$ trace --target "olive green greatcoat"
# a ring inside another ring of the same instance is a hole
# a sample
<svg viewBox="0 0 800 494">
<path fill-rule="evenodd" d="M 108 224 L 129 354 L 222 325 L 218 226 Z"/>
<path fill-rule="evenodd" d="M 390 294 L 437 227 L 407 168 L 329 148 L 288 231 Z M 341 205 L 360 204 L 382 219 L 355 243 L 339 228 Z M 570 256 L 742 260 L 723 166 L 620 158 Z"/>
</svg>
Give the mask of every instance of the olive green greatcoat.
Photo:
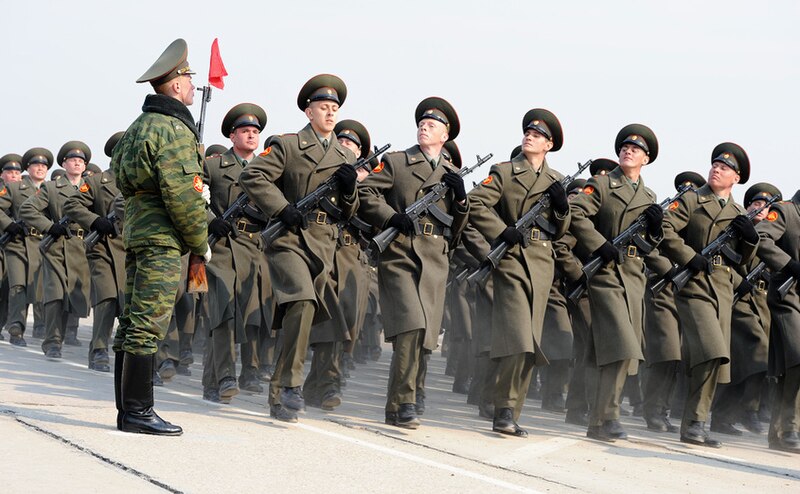
<svg viewBox="0 0 800 494">
<path fill-rule="evenodd" d="M 733 306 L 731 328 L 731 383 L 736 384 L 749 377 L 759 373 L 766 373 L 768 366 L 768 359 L 770 316 L 767 300 L 767 286 L 754 281 L 754 289 L 739 299 Z M 756 256 L 740 273 L 746 276 L 747 272 L 759 264 L 760 259 Z M 734 286 L 738 286 L 742 278 L 736 277 Z"/>
<path fill-rule="evenodd" d="M 783 376 L 788 368 L 800 365 L 800 283 L 796 283 L 782 300 L 776 289 L 787 280 L 787 274 L 779 272 L 791 260 L 800 261 L 800 190 L 790 200 L 773 205 L 768 219 L 759 223 L 756 228 L 760 236 L 758 255 L 775 273 L 770 282 L 768 299 L 771 315 L 769 373 L 775 376 Z"/>
<path fill-rule="evenodd" d="M 712 359 L 722 359 L 717 383 L 730 383 L 730 337 L 734 273 L 729 265 L 716 266 L 711 273 L 699 273 L 687 282 L 686 286 L 676 295 L 677 306 L 685 349 L 684 355 L 688 358 L 687 367 L 691 368 Z M 708 244 L 714 240 L 730 223 L 736 216 L 745 213 L 745 209 L 731 199 L 722 208 L 709 186 L 705 185 L 698 190 L 688 192 L 669 208 L 664 221 L 664 239 L 661 244 L 660 251 L 678 265 L 684 266 Z M 743 263 L 749 262 L 755 254 L 756 245 L 735 239 L 729 245 L 741 254 Z"/>
<path fill-rule="evenodd" d="M 454 201 L 452 193 L 448 192 L 436 205 L 453 217 L 452 230 L 453 238 L 452 243 L 440 235 L 400 235 L 381 253 L 378 268 L 381 310 L 386 339 L 390 340 L 399 334 L 420 329 L 426 330 L 423 345 L 428 351 L 436 348 L 443 317 L 447 278 L 449 269 L 448 254 L 466 224 L 469 204 L 461 205 Z M 361 205 L 358 215 L 374 226 L 385 228 L 391 217 L 424 196 L 430 188 L 440 183 L 445 171 L 459 171 L 442 156 L 438 165 L 434 170 L 416 145 L 402 152 L 392 152 L 384 155 L 378 169 L 366 178 L 358 189 Z"/>
<path fill-rule="evenodd" d="M 271 145 L 244 169 L 239 178 L 239 184 L 258 208 L 269 217 L 276 217 L 287 205 L 295 203 L 316 189 L 342 165 L 355 162 L 355 155 L 333 138 L 326 151 L 309 123 L 298 133 L 270 137 Z M 275 304 L 279 306 L 293 301 L 312 300 L 317 306 L 314 318 L 314 324 L 330 319 L 333 308 L 329 307 L 336 298 L 330 282 L 339 227 L 334 223 L 317 223 L 309 220 L 309 226 L 298 231 L 288 231 L 266 248 Z M 345 197 L 337 190 L 329 194 L 329 200 L 342 210 L 342 220 L 350 219 L 358 207 L 358 196 Z M 276 323 L 282 318 L 281 311 L 276 311 Z"/>
<path fill-rule="evenodd" d="M 5 246 L 6 264 L 6 272 L 8 273 L 9 287 L 25 285 L 28 303 L 34 303 L 36 299 L 36 274 L 40 267 L 41 257 L 38 247 L 42 234 L 34 228 L 29 235 L 22 238 L 16 237 Z M 12 222 L 19 219 L 19 210 L 22 204 L 30 197 L 35 195 L 38 189 L 29 176 L 24 176 L 20 182 L 7 184 L 4 189 L 5 193 L 0 194 L 0 228 L 3 232 Z"/>
<path fill-rule="evenodd" d="M 646 305 L 645 318 L 645 359 L 648 366 L 661 362 L 676 361 L 682 360 L 682 353 L 681 338 L 677 308 L 672 283 L 668 283 L 655 297 L 650 289 L 645 290 L 645 301 Z M 648 259 L 652 262 L 647 262 L 648 268 L 654 272 L 648 281 L 648 285 L 656 282 L 668 272 L 672 266 L 672 262 L 662 255 L 653 255 Z"/>
<path fill-rule="evenodd" d="M 516 245 L 510 249 L 493 272 L 494 292 L 494 303 L 492 313 L 492 348 L 490 356 L 496 358 L 523 353 L 534 353 L 535 365 L 546 365 L 547 359 L 541 348 L 543 323 L 549 294 L 554 278 L 554 254 L 552 240 L 531 240 L 528 246 Z M 521 153 L 511 161 L 493 165 L 487 178 L 469 193 L 470 211 L 470 222 L 489 242 L 493 242 L 507 227 L 511 226 L 535 204 L 551 184 L 562 179 L 562 175 L 549 167 L 545 159 L 538 175 Z M 558 239 L 566 232 L 570 222 L 569 212 L 561 217 L 549 208 L 543 212 L 542 217 L 549 225 L 549 239 Z"/>
<path fill-rule="evenodd" d="M 57 239 L 43 256 L 44 268 L 43 274 L 44 294 L 43 302 L 63 301 L 63 311 L 83 318 L 89 315 L 91 278 L 82 236 L 72 234 L 72 237 L 63 236 Z M 65 214 L 64 207 L 69 197 L 78 193 L 78 188 L 84 185 L 82 179 L 77 188 L 64 177 L 59 177 L 56 181 L 45 182 L 40 188 L 38 194 L 33 195 L 21 205 L 19 213 L 22 221 L 40 231 L 47 232 L 54 223 L 59 221 Z M 69 230 L 79 231 L 79 226 L 72 222 L 68 225 Z"/>
<path fill-rule="evenodd" d="M 621 264 L 612 262 L 600 268 L 595 276 L 590 280 L 588 292 L 591 314 L 591 332 L 587 350 L 587 363 L 601 366 L 622 360 L 630 360 L 629 374 L 638 373 L 638 362 L 643 360 L 644 295 L 646 281 L 644 263 L 640 252 L 634 257 L 625 256 Z M 606 240 L 610 241 L 636 220 L 645 209 L 656 201 L 655 194 L 645 187 L 643 178 L 639 178 L 639 184 L 635 189 L 619 167 L 607 174 L 595 176 L 588 180 L 583 192 L 571 201 L 572 219 L 570 229 L 582 250 L 594 253 Z M 646 233 L 646 240 L 655 247 L 661 239 Z"/>
<path fill-rule="evenodd" d="M 471 319 L 470 332 L 472 355 L 488 354 L 491 350 L 491 323 L 493 300 L 493 291 L 494 287 L 493 276 L 490 274 L 485 283 L 476 285 L 472 294 L 472 299 L 470 315 Z M 486 258 L 490 250 L 490 245 L 483 236 L 471 225 L 467 223 L 461 237 L 463 249 L 457 249 L 456 253 L 462 252 L 461 259 L 473 269 L 477 268 L 482 260 Z"/>
<path fill-rule="evenodd" d="M 211 329 L 218 328 L 223 322 L 233 319 L 237 342 L 246 341 L 244 328 L 248 325 L 267 328 L 271 325 L 274 311 L 267 257 L 263 251 L 263 242 L 260 233 L 256 232 L 241 232 L 219 239 L 212 249 L 212 257 L 207 269 L 209 283 L 208 312 Z M 244 168 L 231 149 L 221 155 L 205 159 L 204 172 L 211 194 L 211 211 L 220 217 L 243 192 L 239 184 L 239 178 Z M 245 215 L 235 221 L 234 228 L 251 229 L 266 226 L 256 219 Z"/>
<path fill-rule="evenodd" d="M 91 301 L 92 307 L 104 300 L 117 299 L 117 314 L 121 313 L 124 302 L 125 272 L 125 253 L 121 235 L 117 236 L 104 236 L 86 256 L 89 262 L 91 277 Z M 105 171 L 84 179 L 85 186 L 67 199 L 65 206 L 65 214 L 82 227 L 86 232 L 90 231 L 92 223 L 98 218 L 107 216 L 114 206 L 114 202 L 119 194 L 112 172 Z M 122 224 L 121 219 L 117 225 Z"/>
</svg>

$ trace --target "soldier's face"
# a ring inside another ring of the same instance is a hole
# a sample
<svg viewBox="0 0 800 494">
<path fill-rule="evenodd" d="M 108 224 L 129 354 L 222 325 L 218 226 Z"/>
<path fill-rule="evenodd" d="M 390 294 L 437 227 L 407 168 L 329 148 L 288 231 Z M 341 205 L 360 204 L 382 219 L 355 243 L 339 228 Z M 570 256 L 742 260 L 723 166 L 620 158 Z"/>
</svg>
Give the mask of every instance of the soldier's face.
<svg viewBox="0 0 800 494">
<path fill-rule="evenodd" d="M 738 183 L 740 179 L 739 175 L 735 170 L 723 163 L 718 161 L 712 163 L 707 180 L 710 188 L 716 192 L 722 190 L 730 189 L 733 185 Z"/>
<path fill-rule="evenodd" d="M 46 165 L 38 163 L 34 163 L 36 164 L 31 164 L 27 167 L 27 171 L 29 175 L 33 180 L 38 181 L 42 181 L 45 179 L 48 169 Z"/>
<path fill-rule="evenodd" d="M 361 154 L 361 148 L 354 142 L 350 139 L 346 138 L 338 138 L 339 144 L 346 148 L 351 150 L 359 158 Z"/>
<path fill-rule="evenodd" d="M 250 153 L 258 148 L 260 132 L 255 126 L 247 126 L 239 127 L 232 132 L 230 136 L 234 148 L 238 151 L 244 151 Z"/>
<path fill-rule="evenodd" d="M 182 102 L 187 106 L 191 106 L 193 104 L 194 94 L 196 89 L 192 82 L 192 75 L 182 75 L 177 78 L 177 85 L 176 90 L 178 93 Z"/>
<path fill-rule="evenodd" d="M 526 129 L 521 143 L 523 152 L 529 154 L 539 155 L 547 152 L 551 149 L 553 145 L 552 141 L 540 133 L 532 129 Z"/>
<path fill-rule="evenodd" d="M 443 146 L 448 139 L 449 138 L 446 125 L 436 120 L 429 118 L 424 118 L 418 123 L 417 139 L 419 145 L 436 145 Z"/>
<path fill-rule="evenodd" d="M 759 199 L 754 201 L 748 206 L 747 211 L 749 212 L 757 209 L 763 207 L 767 201 Z M 757 223 L 765 219 L 769 213 L 769 208 L 765 208 L 754 217 L 753 222 Z"/>
<path fill-rule="evenodd" d="M 4 170 L 0 175 L 0 177 L 4 183 L 20 182 L 21 178 L 21 170 Z"/>
<path fill-rule="evenodd" d="M 649 158 L 643 149 L 638 146 L 631 144 L 625 144 L 620 148 L 619 159 L 620 166 L 624 169 L 633 169 L 640 168 L 649 162 Z"/>
<path fill-rule="evenodd" d="M 85 162 L 82 158 L 76 157 L 70 157 L 65 160 L 62 165 L 68 176 L 73 177 L 80 177 L 85 169 Z"/>
<path fill-rule="evenodd" d="M 314 130 L 318 133 L 326 135 L 330 134 L 333 130 L 336 124 L 339 109 L 339 105 L 334 102 L 326 100 L 314 101 L 306 108 L 305 112 Z"/>
</svg>

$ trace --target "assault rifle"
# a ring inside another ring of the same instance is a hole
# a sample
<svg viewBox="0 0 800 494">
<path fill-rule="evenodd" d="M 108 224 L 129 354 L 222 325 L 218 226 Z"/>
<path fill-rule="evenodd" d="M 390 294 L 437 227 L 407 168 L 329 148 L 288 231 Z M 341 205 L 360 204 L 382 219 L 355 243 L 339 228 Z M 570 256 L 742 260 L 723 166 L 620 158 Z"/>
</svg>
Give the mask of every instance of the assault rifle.
<svg viewBox="0 0 800 494">
<path fill-rule="evenodd" d="M 4 248 L 13 238 L 16 235 L 12 235 L 10 232 L 6 231 L 0 237 L 0 248 Z M 29 229 L 22 220 L 14 222 L 22 228 L 22 235 L 26 236 L 30 234 L 30 230 Z"/>
<path fill-rule="evenodd" d="M 518 219 L 514 226 L 522 235 L 523 240 L 522 244 L 526 247 L 530 244 L 531 233 L 535 225 L 544 220 L 542 213 L 550 208 L 550 196 L 546 192 L 538 200 L 523 216 Z M 489 275 L 499 264 L 510 248 L 508 244 L 503 241 L 493 248 L 475 271 L 466 278 L 470 284 L 483 283 Z M 572 181 L 576 178 L 587 168 L 591 165 L 592 160 L 589 160 L 583 164 L 578 163 L 578 170 L 572 175 L 564 177 L 560 182 L 562 186 L 566 189 Z"/>
<path fill-rule="evenodd" d="M 42 254 L 45 254 L 56 240 L 59 238 L 51 234 L 47 234 L 41 241 L 38 248 Z M 71 221 L 68 216 L 63 216 L 56 224 L 64 226 L 66 228 L 66 232 L 65 236 L 68 238 L 72 238 L 72 232 L 68 227 Z"/>
<path fill-rule="evenodd" d="M 246 193 L 242 193 L 237 198 L 224 212 L 221 217 L 222 220 L 228 223 L 233 227 L 231 231 L 231 236 L 234 237 L 238 236 L 238 230 L 236 229 L 235 220 L 244 215 L 245 209 L 249 202 L 249 198 Z M 212 248 L 221 238 L 212 233 L 208 238 L 208 242 L 209 248 Z"/>
<path fill-rule="evenodd" d="M 735 264 L 740 264 L 742 259 L 741 255 L 733 250 L 728 244 L 729 241 L 737 237 L 738 235 L 729 224 L 719 235 L 700 252 L 700 255 L 711 261 L 715 256 L 722 255 Z M 677 294 L 695 274 L 690 268 L 683 267 L 671 280 L 674 285 Z M 748 220 L 751 220 L 763 210 L 771 206 L 778 199 L 777 195 L 766 201 L 762 207 L 751 210 L 746 216 Z M 652 286 L 652 291 L 654 295 L 658 294 L 664 287 L 668 280 L 663 279 Z M 713 265 L 709 262 L 708 267 L 709 275 L 713 270 Z"/>
<path fill-rule="evenodd" d="M 647 254 L 652 251 L 653 247 L 640 234 L 647 229 L 647 222 L 644 214 L 640 214 L 634 222 L 612 240 L 612 244 L 617 250 L 619 263 L 624 262 L 626 256 L 624 250 L 629 246 L 634 245 L 638 251 Z M 584 279 L 576 286 L 571 290 L 568 296 L 573 302 L 577 302 L 586 290 L 590 279 L 598 272 L 601 267 L 605 264 L 600 256 L 595 256 L 585 263 L 583 267 Z M 659 205 L 664 212 L 669 206 L 690 190 L 694 188 L 691 184 L 684 184 L 679 187 L 676 195 L 663 200 Z"/>
<path fill-rule="evenodd" d="M 328 201 L 322 199 L 326 199 L 327 195 L 338 188 L 338 181 L 332 174 L 313 191 L 298 201 L 294 206 L 304 218 L 321 204 L 323 208 Z M 281 236 L 286 232 L 287 228 L 283 221 L 279 219 L 273 219 L 261 233 L 265 246 L 269 246 L 273 241 Z M 383 153 L 392 145 L 386 144 L 381 149 L 376 148 L 369 156 L 361 158 L 352 166 L 357 170 L 364 168 L 368 168 L 371 160 L 378 155 Z"/>
<path fill-rule="evenodd" d="M 797 283 L 797 279 L 793 276 L 788 277 L 778 288 L 779 297 L 782 301 L 785 298 L 789 290 Z"/>
<path fill-rule="evenodd" d="M 733 299 L 734 304 L 740 299 L 742 295 L 739 289 L 742 285 L 747 286 L 753 286 L 756 280 L 760 278 L 766 269 L 766 263 L 762 261 L 747 274 L 745 278 L 742 282 L 739 287 L 736 288 Z"/>
<path fill-rule="evenodd" d="M 425 195 L 407 207 L 404 212 L 415 224 L 419 219 L 425 217 L 428 213 L 444 224 L 452 223 L 452 219 L 435 204 L 444 197 L 449 188 L 444 182 L 440 182 L 432 187 Z M 374 237 L 371 244 L 379 252 L 383 252 L 399 234 L 401 232 L 395 227 L 389 227 Z M 489 160 L 494 155 L 490 153 L 482 158 L 478 155 L 476 164 L 468 168 L 463 168 L 458 171 L 459 176 L 464 177 Z"/>
<path fill-rule="evenodd" d="M 100 240 L 106 236 L 98 231 L 94 230 L 84 237 L 84 242 L 86 253 L 90 252 Z M 116 212 L 112 205 L 112 210 L 105 217 L 111 222 L 115 229 L 114 236 L 120 235 L 119 221 Z"/>
</svg>

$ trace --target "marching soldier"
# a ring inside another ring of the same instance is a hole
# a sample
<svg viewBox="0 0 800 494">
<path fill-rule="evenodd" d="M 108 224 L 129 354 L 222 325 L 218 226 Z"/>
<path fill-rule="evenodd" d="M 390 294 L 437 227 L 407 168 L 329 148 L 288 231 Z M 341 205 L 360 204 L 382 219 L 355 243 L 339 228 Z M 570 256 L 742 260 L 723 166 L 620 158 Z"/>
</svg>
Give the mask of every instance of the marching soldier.
<svg viewBox="0 0 800 494">
<path fill-rule="evenodd" d="M 769 448 L 800 454 L 800 335 L 797 330 L 800 326 L 800 277 L 800 200 L 800 189 L 789 201 L 775 204 L 765 221 L 760 222 L 757 228 L 760 238 L 758 255 L 774 273 L 770 283 L 768 300 L 771 311 L 771 321 L 769 357 L 769 374 L 777 378 L 776 394 L 772 406 L 772 415 L 768 435 Z M 778 290 L 791 276 L 795 281 L 783 297 Z"/>
<path fill-rule="evenodd" d="M 621 394 L 628 373 L 636 374 L 639 361 L 643 360 L 642 346 L 644 318 L 645 256 L 634 244 L 623 247 L 624 262 L 619 263 L 619 250 L 610 241 L 643 213 L 648 221 L 644 239 L 654 247 L 662 239 L 662 209 L 655 203 L 655 194 L 645 187 L 641 173 L 642 167 L 656 160 L 658 153 L 658 142 L 652 130 L 641 124 L 630 124 L 621 129 L 615 140 L 615 149 L 619 157 L 619 167 L 605 175 L 596 175 L 589 179 L 582 194 L 571 202 L 572 221 L 569 229 L 576 238 L 580 249 L 602 259 L 605 264 L 587 284 L 591 317 L 591 332 L 588 351 L 589 364 L 597 368 L 597 385 L 590 411 L 587 437 L 608 442 L 627 438 L 627 434 L 619 422 Z"/>
<path fill-rule="evenodd" d="M 110 165 L 125 202 L 125 228 L 123 234 L 126 257 L 125 303 L 114 342 L 115 360 L 115 390 L 118 413 L 117 426 L 121 431 L 161 435 L 180 435 L 183 429 L 161 419 L 153 409 L 153 376 L 158 342 L 164 338 L 172 311 L 181 274 L 181 254 L 189 252 L 208 261 L 212 255 L 207 243 L 207 226 L 197 129 L 187 106 L 193 103 L 195 89 L 191 77 L 193 73 L 187 61 L 188 48 L 184 40 L 177 38 L 136 82 L 150 82 L 156 94 L 146 96 L 141 115 L 133 122 L 115 148 Z"/>
<path fill-rule="evenodd" d="M 11 153 L 0 158 L 0 169 L 3 169 L 0 173 L 0 191 L 3 191 L 5 184 L 15 183 L 21 181 L 21 163 L 22 157 L 16 153 Z M 0 275 L 3 281 L 0 285 L 0 341 L 4 339 L 1 332 L 5 326 L 8 318 L 8 298 L 9 290 L 8 279 L 5 262 L 5 253 L 4 250 L 0 252 Z M 22 340 L 18 337 L 12 340 L 21 347 Z"/>
<path fill-rule="evenodd" d="M 20 182 L 8 184 L 4 187 L 4 193 L 0 194 L 0 229 L 5 233 L 11 234 L 12 238 L 4 249 L 6 269 L 9 284 L 8 317 L 6 328 L 11 337 L 9 342 L 18 346 L 27 346 L 24 336 L 29 304 L 34 305 L 34 334 L 37 327 L 44 328 L 44 317 L 41 305 L 41 298 L 37 296 L 37 289 L 41 288 L 41 282 L 37 282 L 41 258 L 38 246 L 42 236 L 41 232 L 22 223 L 19 217 L 19 208 L 28 198 L 36 194 L 44 181 L 48 170 L 53 162 L 53 155 L 49 150 L 42 148 L 32 148 L 25 153 L 21 160 L 22 169 L 28 172 Z M 45 335 L 35 335 L 41 337 Z"/>
<path fill-rule="evenodd" d="M 239 179 L 242 172 L 255 157 L 254 151 L 258 149 L 260 134 L 267 122 L 267 115 L 260 106 L 243 102 L 230 109 L 222 121 L 222 134 L 231 139 L 232 148 L 216 157 L 207 158 L 204 165 L 206 178 L 211 192 L 211 209 L 208 232 L 219 240 L 212 248 L 213 254 L 208 270 L 211 296 L 208 300 L 211 334 L 204 361 L 203 377 L 204 395 L 217 393 L 220 400 L 227 401 L 240 391 L 237 385 L 235 343 L 241 343 L 242 366 L 240 383 L 248 392 L 264 392 L 257 380 L 259 338 L 264 331 L 269 331 L 272 321 L 272 304 L 267 259 L 264 254 L 260 231 L 267 225 L 263 218 L 258 217 L 255 208 L 245 208 L 245 213 L 231 221 L 222 220 L 223 214 L 243 193 L 239 185 Z"/>
<path fill-rule="evenodd" d="M 119 227 L 108 216 L 114 208 L 114 203 L 119 193 L 114 177 L 113 172 L 109 170 L 96 173 L 84 179 L 84 184 L 77 193 L 68 198 L 64 208 L 65 213 L 86 231 L 95 231 L 103 236 L 87 254 L 91 276 L 91 300 L 93 316 L 92 337 L 88 354 L 89 368 L 101 372 L 110 372 L 110 361 L 108 353 L 108 344 L 116 318 L 120 315 L 124 301 L 123 292 L 125 283 L 124 262 L 124 249 L 122 243 L 122 237 L 117 235 Z M 119 131 L 109 138 L 104 147 L 106 156 L 111 157 L 115 146 L 124 133 Z"/>
<path fill-rule="evenodd" d="M 564 177 L 548 165 L 546 153 L 559 151 L 564 141 L 560 122 L 550 111 L 536 108 L 527 112 L 522 121 L 522 152 L 510 161 L 493 165 L 489 175 L 469 196 L 470 208 L 470 222 L 493 246 L 503 241 L 512 247 L 493 272 L 494 302 L 492 313 L 492 335 L 491 358 L 498 360 L 497 379 L 494 392 L 493 431 L 525 438 L 528 433 L 517 424 L 527 393 L 534 366 L 547 365 L 547 359 L 541 348 L 542 332 L 548 297 L 554 274 L 554 261 L 552 241 L 559 238 L 566 232 L 570 222 L 570 209 L 565 190 L 560 182 Z M 542 214 L 544 226 L 532 230 L 530 239 L 523 239 L 522 234 L 513 226 L 520 216 L 532 207 L 545 193 L 550 195 L 551 209 Z"/>
<path fill-rule="evenodd" d="M 60 359 L 62 343 L 66 343 L 64 334 L 74 326 L 76 333 L 78 319 L 89 315 L 90 280 L 88 263 L 83 242 L 84 230 L 73 221 L 61 221 L 66 217 L 65 206 L 67 199 L 87 187 L 83 181 L 82 174 L 91 156 L 91 152 L 87 145 L 80 141 L 71 141 L 64 144 L 58 153 L 57 161 L 66 172 L 66 176 L 44 184 L 37 193 L 20 205 L 19 216 L 25 223 L 53 238 L 54 242 L 43 255 L 43 271 L 45 322 L 47 333 L 41 347 L 48 359 Z"/>
<path fill-rule="evenodd" d="M 679 369 L 682 358 L 681 351 L 681 339 L 678 316 L 672 284 L 668 282 L 664 289 L 656 295 L 652 296 L 652 290 L 646 290 L 645 333 L 645 360 L 647 365 L 644 392 L 644 402 L 643 417 L 650 431 L 677 433 L 680 429 L 670 422 L 668 414 L 671 408 L 671 399 L 677 383 Z M 688 183 L 697 189 L 705 185 L 706 180 L 696 172 L 686 171 L 675 176 L 674 184 L 676 189 Z M 672 267 L 672 262 L 661 255 L 656 262 L 668 264 L 660 270 L 667 273 L 667 279 L 677 271 Z M 654 276 L 647 281 L 651 285 L 660 278 Z"/>
<path fill-rule="evenodd" d="M 700 255 L 703 248 L 712 241 L 729 225 L 740 236 L 729 245 L 742 256 L 742 263 L 747 263 L 754 256 L 758 240 L 758 235 L 743 208 L 732 199 L 731 190 L 735 184 L 747 182 L 750 172 L 749 158 L 741 147 L 733 143 L 722 143 L 714 148 L 711 158 L 711 167 L 706 185 L 695 191 L 691 191 L 672 204 L 664 222 L 664 239 L 659 250 L 675 263 L 691 270 L 695 274 L 680 292 L 676 293 L 676 302 L 688 360 L 685 366 L 689 375 L 688 390 L 681 423 L 680 438 L 682 442 L 717 448 L 722 444 L 709 436 L 705 428 L 717 384 L 730 382 L 730 331 L 734 276 L 732 270 L 733 260 L 720 255 L 710 259 Z"/>
<path fill-rule="evenodd" d="M 456 169 L 442 154 L 444 143 L 456 138 L 460 129 L 458 117 L 452 106 L 442 98 L 430 97 L 422 101 L 416 108 L 417 144 L 404 151 L 386 153 L 359 190 L 362 203 L 358 214 L 371 224 L 381 228 L 396 227 L 401 233 L 380 255 L 378 270 L 381 309 L 386 340 L 392 342 L 394 351 L 390 368 L 385 416 L 386 424 L 415 430 L 420 424 L 417 414 L 417 382 L 422 377 L 419 369 L 425 354 L 436 349 L 443 316 L 445 289 L 448 267 L 448 253 L 466 223 L 469 209 L 463 182 Z M 453 218 L 448 225 L 428 216 L 415 221 L 404 212 L 406 207 L 425 195 L 430 188 L 443 181 L 452 190 L 436 206 Z"/>
<path fill-rule="evenodd" d="M 356 187 L 355 155 L 339 143 L 333 132 L 340 106 L 345 100 L 347 92 L 344 82 L 334 75 L 324 74 L 311 78 L 300 90 L 297 100 L 298 108 L 305 113 L 310 123 L 298 133 L 271 137 L 271 144 L 244 169 L 240 177 L 240 185 L 255 205 L 269 217 L 278 219 L 290 229 L 268 247 L 269 267 L 277 309 L 275 321 L 283 330 L 283 344 L 272 379 L 269 403 L 271 416 L 284 421 L 297 421 L 297 412 L 305 408 L 301 387 L 303 380 L 303 364 L 308 348 L 310 331 L 313 324 L 329 319 L 331 312 L 338 309 L 336 298 L 330 283 L 329 274 L 333 268 L 335 245 L 338 234 L 337 221 L 350 219 L 358 207 Z M 321 208 L 304 215 L 293 205 L 315 189 L 331 176 L 335 176 L 340 187 L 325 200 L 342 211 L 338 218 Z"/>
</svg>

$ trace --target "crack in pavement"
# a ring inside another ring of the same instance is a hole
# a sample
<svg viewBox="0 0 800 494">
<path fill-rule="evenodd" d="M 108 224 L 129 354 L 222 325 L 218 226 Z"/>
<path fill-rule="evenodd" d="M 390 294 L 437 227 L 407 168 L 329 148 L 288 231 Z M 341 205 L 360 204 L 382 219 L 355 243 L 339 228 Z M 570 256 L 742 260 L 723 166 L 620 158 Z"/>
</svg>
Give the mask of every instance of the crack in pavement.
<svg viewBox="0 0 800 494">
<path fill-rule="evenodd" d="M 143 472 L 105 456 L 89 448 L 80 445 L 58 434 L 27 421 L 19 416 L 13 409 L 1 408 L 0 414 L 11 416 L 16 421 L 25 427 L 31 430 L 45 435 L 57 440 L 71 448 L 95 458 L 113 467 L 135 476 L 160 488 L 174 494 L 183 494 L 183 491 L 173 487 Z"/>
</svg>

